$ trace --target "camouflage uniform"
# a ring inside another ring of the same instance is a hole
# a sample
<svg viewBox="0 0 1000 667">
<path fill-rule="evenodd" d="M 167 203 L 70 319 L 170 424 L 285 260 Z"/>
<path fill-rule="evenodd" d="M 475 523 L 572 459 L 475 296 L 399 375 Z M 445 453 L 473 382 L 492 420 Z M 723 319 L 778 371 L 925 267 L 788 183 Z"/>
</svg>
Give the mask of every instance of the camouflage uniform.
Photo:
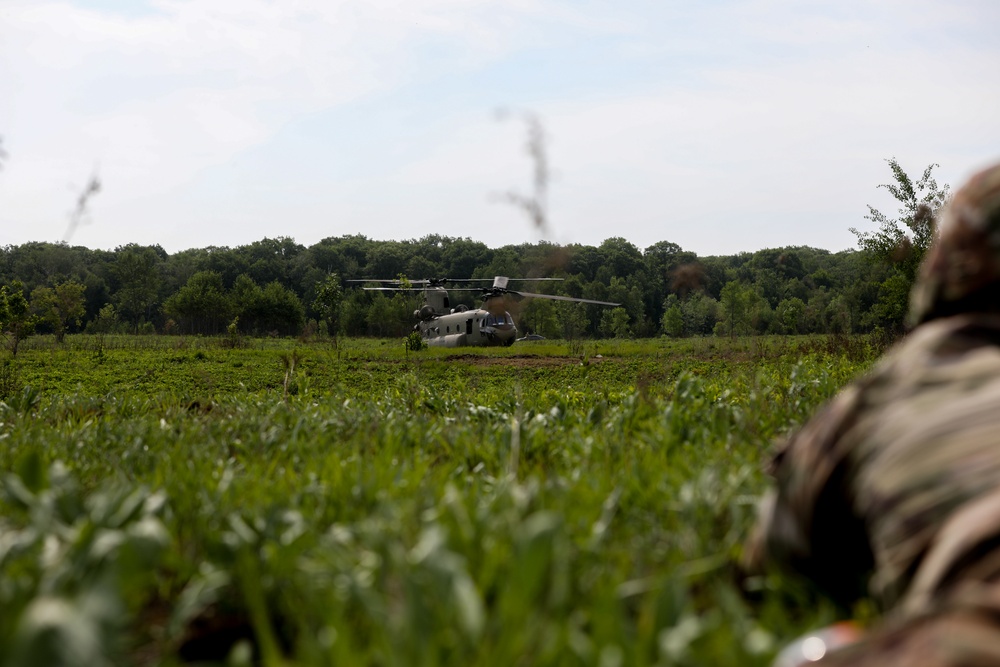
<svg viewBox="0 0 1000 667">
<path fill-rule="evenodd" d="M 938 238 L 924 262 L 912 297 L 911 322 L 919 325 L 866 376 L 848 387 L 789 441 L 771 464 L 777 487 L 762 503 L 761 519 L 746 549 L 747 564 L 755 569 L 768 560 L 790 565 L 845 601 L 868 590 L 889 614 L 885 625 L 859 644 L 832 653 L 816 664 L 1000 665 L 1000 164 L 977 175 L 956 194 L 943 213 Z"/>
</svg>

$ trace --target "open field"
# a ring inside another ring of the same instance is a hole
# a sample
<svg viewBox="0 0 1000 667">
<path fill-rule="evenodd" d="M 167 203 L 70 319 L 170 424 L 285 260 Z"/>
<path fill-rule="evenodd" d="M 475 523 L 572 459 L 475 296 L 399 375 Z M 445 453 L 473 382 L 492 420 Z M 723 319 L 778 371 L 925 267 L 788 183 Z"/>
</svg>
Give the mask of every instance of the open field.
<svg viewBox="0 0 1000 667">
<path fill-rule="evenodd" d="M 59 346 L 43 337 L 29 338 L 0 375 L 0 468 L 6 471 L 0 537 L 0 664 L 58 664 L 54 654 L 65 650 L 68 664 L 177 664 L 187 661 L 246 663 L 255 652 L 264 664 L 437 665 L 765 665 L 783 641 L 834 617 L 832 607 L 776 576 L 743 581 L 734 565 L 765 481 L 759 469 L 771 442 L 799 422 L 871 362 L 875 352 L 864 339 L 788 338 L 542 342 L 489 351 L 441 350 L 406 352 L 398 340 L 342 340 L 339 346 L 274 339 L 76 336 Z"/>
</svg>

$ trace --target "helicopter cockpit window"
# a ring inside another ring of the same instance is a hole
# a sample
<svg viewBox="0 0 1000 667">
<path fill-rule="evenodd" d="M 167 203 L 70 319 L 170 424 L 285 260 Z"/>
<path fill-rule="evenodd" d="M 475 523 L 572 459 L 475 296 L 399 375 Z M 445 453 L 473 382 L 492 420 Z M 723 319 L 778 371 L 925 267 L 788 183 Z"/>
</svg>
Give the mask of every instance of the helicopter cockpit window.
<svg viewBox="0 0 1000 667">
<path fill-rule="evenodd" d="M 491 314 L 486 317 L 484 322 L 486 326 L 496 326 L 508 324 L 514 324 L 508 313 L 503 313 L 495 315 Z"/>
</svg>

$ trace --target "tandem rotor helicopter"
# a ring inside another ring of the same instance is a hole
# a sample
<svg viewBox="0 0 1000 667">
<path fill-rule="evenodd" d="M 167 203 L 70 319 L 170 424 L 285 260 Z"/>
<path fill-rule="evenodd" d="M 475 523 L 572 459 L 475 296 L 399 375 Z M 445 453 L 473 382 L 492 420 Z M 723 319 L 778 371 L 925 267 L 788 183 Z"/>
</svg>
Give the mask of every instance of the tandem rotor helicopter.
<svg viewBox="0 0 1000 667">
<path fill-rule="evenodd" d="M 402 280 L 354 280 L 349 282 L 378 283 L 380 287 L 364 287 L 365 290 L 423 292 L 425 303 L 413 314 L 419 321 L 414 327 L 429 346 L 452 347 L 475 346 L 511 346 L 517 338 L 517 331 L 513 318 L 506 309 L 505 297 L 536 298 L 611 306 L 621 305 L 612 302 L 527 292 L 508 288 L 510 281 L 526 282 L 559 281 L 559 278 L 512 278 L 497 276 L 492 279 L 453 279 L 444 278 L 406 281 Z M 462 304 L 451 307 L 447 284 L 491 283 L 491 286 L 449 288 L 453 291 L 472 291 L 481 293 L 482 303 L 480 308 L 473 310 Z"/>
</svg>

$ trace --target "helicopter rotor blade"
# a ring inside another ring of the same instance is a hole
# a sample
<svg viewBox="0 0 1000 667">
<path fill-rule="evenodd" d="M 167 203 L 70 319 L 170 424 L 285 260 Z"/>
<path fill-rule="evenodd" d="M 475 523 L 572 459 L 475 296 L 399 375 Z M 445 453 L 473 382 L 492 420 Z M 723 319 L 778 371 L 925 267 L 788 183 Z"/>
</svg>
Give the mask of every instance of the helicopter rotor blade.
<svg viewBox="0 0 1000 667">
<path fill-rule="evenodd" d="M 413 286 L 422 286 L 439 287 L 449 284 L 490 283 L 494 282 L 494 279 L 486 278 L 444 278 L 435 278 L 407 280 L 406 282 Z M 353 283 L 376 283 L 384 285 L 402 285 L 403 281 L 396 279 L 349 279 L 344 282 Z"/>
<path fill-rule="evenodd" d="M 493 280 L 493 288 L 506 289 L 509 283 L 514 281 L 519 282 L 538 282 L 563 281 L 563 278 L 544 277 L 542 278 L 510 278 L 506 276 L 495 276 Z"/>
<path fill-rule="evenodd" d="M 544 299 L 584 303 L 616 307 L 622 305 L 619 303 L 608 302 L 597 300 L 587 299 L 555 295 L 540 294 L 520 291 L 509 290 L 505 290 L 506 293 L 521 297 L 532 298 L 540 298 Z"/>
<path fill-rule="evenodd" d="M 508 278 L 509 281 L 528 282 L 564 281 L 563 278 L 546 277 L 542 278 Z"/>
<path fill-rule="evenodd" d="M 426 281 L 409 281 L 411 288 L 404 288 L 400 282 L 395 280 L 355 280 L 346 282 L 367 283 L 375 283 L 384 286 L 379 288 L 369 287 L 362 287 L 362 289 L 384 289 L 400 291 L 405 291 L 408 289 L 415 289 L 418 291 L 423 291 L 428 287 L 436 286 Z"/>
<path fill-rule="evenodd" d="M 506 288 L 509 281 L 527 282 L 562 281 L 562 278 L 509 278 L 505 276 L 497 276 L 493 278 L 434 278 L 406 280 L 411 286 L 428 286 L 437 287 L 450 284 L 492 283 L 493 287 Z M 345 283 L 376 283 L 384 285 L 403 285 L 402 281 L 398 279 L 346 279 Z"/>
</svg>

